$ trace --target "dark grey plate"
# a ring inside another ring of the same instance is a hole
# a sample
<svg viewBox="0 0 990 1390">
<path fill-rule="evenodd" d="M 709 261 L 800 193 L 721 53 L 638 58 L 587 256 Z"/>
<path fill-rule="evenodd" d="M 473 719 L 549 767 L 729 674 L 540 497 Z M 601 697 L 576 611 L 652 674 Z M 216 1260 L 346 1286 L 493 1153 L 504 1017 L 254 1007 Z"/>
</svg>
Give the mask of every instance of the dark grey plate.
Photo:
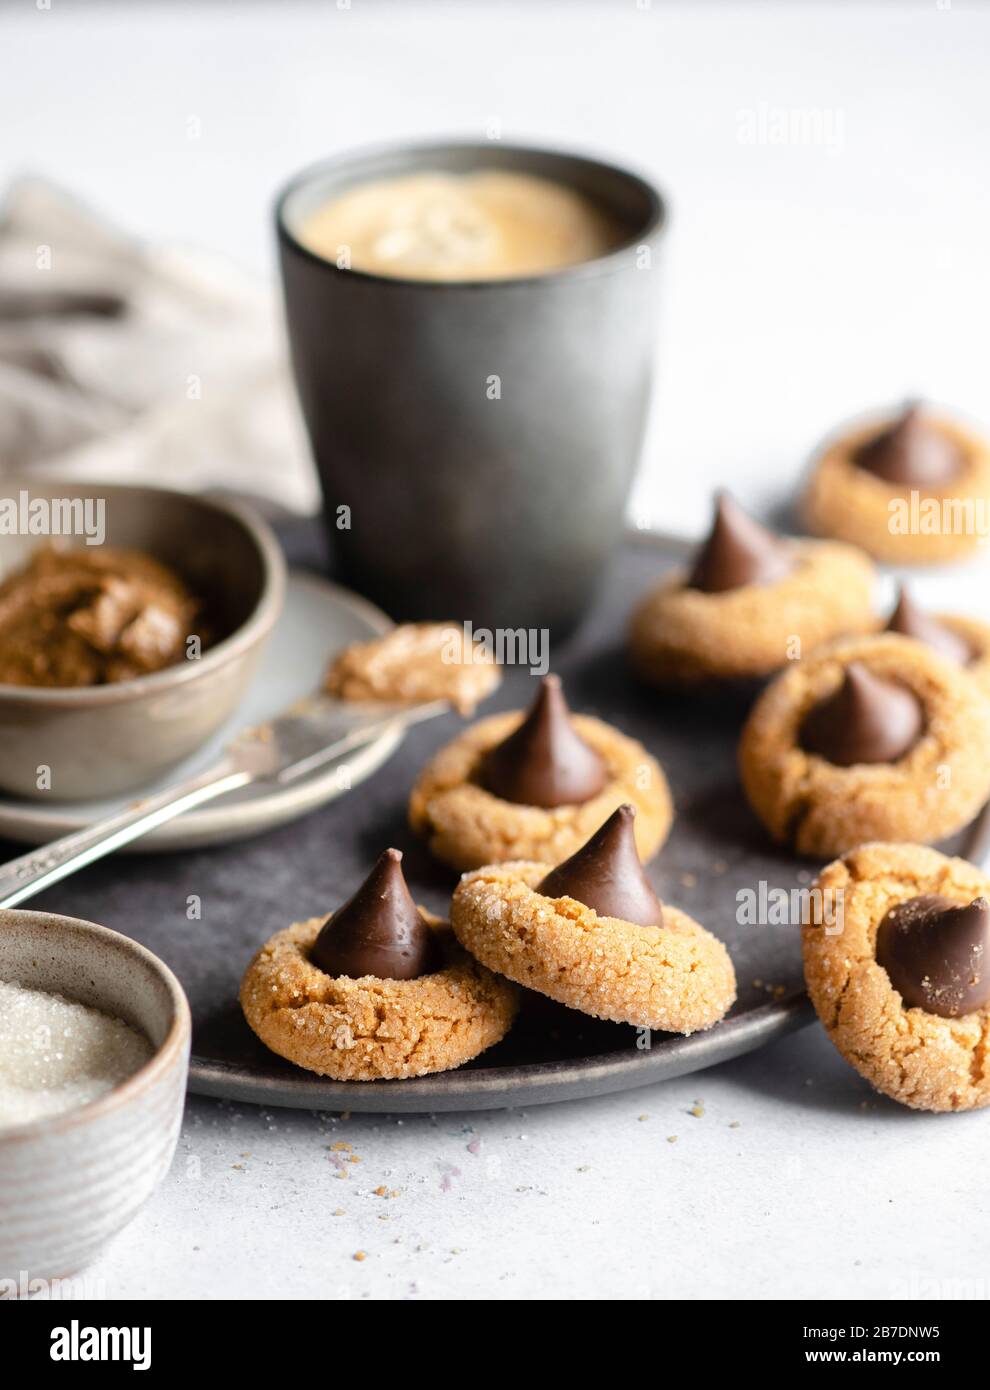
<svg viewBox="0 0 990 1390">
<path fill-rule="evenodd" d="M 296 1069 L 264 1048 L 245 1025 L 237 1003 L 238 984 L 246 962 L 260 943 L 286 923 L 327 912 L 352 891 L 377 853 L 390 844 L 405 851 L 405 867 L 417 901 L 444 912 L 457 877 L 434 862 L 406 827 L 405 804 L 410 784 L 428 756 L 462 726 L 453 714 L 413 730 L 392 758 L 353 792 L 303 819 L 252 841 L 176 855 L 138 855 L 106 861 L 47 891 L 32 906 L 95 920 L 141 940 L 171 965 L 188 991 L 195 1023 L 190 1089 L 213 1096 L 313 1109 L 406 1112 L 494 1108 L 548 1102 L 631 1088 L 690 1072 L 749 1051 L 811 1020 L 803 990 L 797 934 L 793 927 L 739 925 L 736 894 L 765 884 L 786 890 L 807 882 L 815 867 L 773 847 L 743 801 L 736 774 L 735 745 L 744 710 L 740 703 L 664 697 L 634 683 L 624 658 L 623 633 L 631 603 L 675 558 L 671 545 L 641 539 L 624 547 L 584 628 L 551 655 L 574 709 L 600 715 L 642 741 L 663 762 L 678 808 L 673 834 L 650 871 L 661 897 L 683 908 L 726 941 L 738 972 L 739 1000 L 728 1018 L 710 1031 L 685 1038 L 655 1033 L 649 1050 L 637 1050 L 635 1029 L 594 1020 L 530 994 L 510 1035 L 473 1064 L 444 1075 L 391 1083 L 334 1083 Z M 317 565 L 321 561 L 319 533 L 307 525 L 282 534 L 292 563 Z M 512 670 L 485 711 L 525 704 L 536 687 L 528 671 Z"/>
</svg>

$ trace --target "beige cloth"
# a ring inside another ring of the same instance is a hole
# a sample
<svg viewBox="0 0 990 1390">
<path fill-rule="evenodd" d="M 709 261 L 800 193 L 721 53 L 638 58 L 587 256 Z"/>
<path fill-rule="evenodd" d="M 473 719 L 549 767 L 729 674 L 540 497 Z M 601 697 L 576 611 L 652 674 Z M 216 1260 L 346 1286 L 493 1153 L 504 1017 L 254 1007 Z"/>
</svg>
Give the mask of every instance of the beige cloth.
<svg viewBox="0 0 990 1390">
<path fill-rule="evenodd" d="M 0 212 L 0 477 L 43 475 L 111 481 L 146 481 L 194 490 L 221 487 L 300 513 L 316 510 L 318 490 L 288 372 L 278 305 L 273 295 L 224 262 L 198 250 L 144 244 L 100 220 L 56 186 L 28 178 L 13 185 Z"/>
</svg>

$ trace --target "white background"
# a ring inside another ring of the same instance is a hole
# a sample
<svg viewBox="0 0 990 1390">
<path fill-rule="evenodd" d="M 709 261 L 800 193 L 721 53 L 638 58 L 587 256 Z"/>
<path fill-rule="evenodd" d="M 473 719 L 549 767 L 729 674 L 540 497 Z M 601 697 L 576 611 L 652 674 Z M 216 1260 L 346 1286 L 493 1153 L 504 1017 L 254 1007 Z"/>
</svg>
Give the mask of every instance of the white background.
<svg viewBox="0 0 990 1390">
<path fill-rule="evenodd" d="M 57 0 L 46 11 L 25 0 L 0 9 L 0 178 L 27 170 L 55 177 L 138 234 L 209 245 L 263 276 L 271 276 L 270 195 L 291 171 L 323 154 L 377 139 L 484 133 L 494 119 L 506 140 L 558 143 L 615 156 L 655 176 L 672 201 L 658 392 L 635 508 L 641 520 L 693 532 L 702 526 L 712 485 L 725 481 L 757 509 L 786 500 L 803 460 L 821 434 L 852 413 L 917 392 L 987 416 L 990 216 L 990 7 L 918 0 L 880 5 L 552 4 L 297 4 L 93 5 Z M 191 1102 L 182 1146 L 166 1186 L 92 1274 L 111 1296 L 204 1297 L 988 1296 L 987 1117 L 919 1117 L 874 1097 L 813 1029 L 737 1064 L 625 1097 L 517 1113 L 415 1120 L 342 1120 Z M 771 124 L 792 111 L 823 136 L 780 144 L 740 139 L 760 116 Z M 327 1144 L 351 1141 L 363 1160 L 337 1180 Z M 971 576 L 959 602 L 983 608 L 986 597 Z M 401 1190 L 394 1201 L 372 1195 L 379 1183 Z"/>
</svg>

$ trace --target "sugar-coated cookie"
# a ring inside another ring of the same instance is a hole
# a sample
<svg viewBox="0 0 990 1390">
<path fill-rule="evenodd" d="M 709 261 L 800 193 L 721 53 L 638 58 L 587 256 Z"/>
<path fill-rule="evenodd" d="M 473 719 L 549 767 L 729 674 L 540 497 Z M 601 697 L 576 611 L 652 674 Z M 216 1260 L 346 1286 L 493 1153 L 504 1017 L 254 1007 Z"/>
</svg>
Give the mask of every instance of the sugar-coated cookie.
<svg viewBox="0 0 990 1390">
<path fill-rule="evenodd" d="M 632 802 L 637 808 L 636 837 L 642 859 L 652 858 L 669 833 L 673 812 L 668 784 L 659 763 L 637 742 L 595 717 L 569 714 L 556 678 L 546 677 L 531 711 L 493 715 L 471 726 L 432 758 L 416 781 L 409 802 L 410 823 L 438 858 L 461 871 L 507 860 L 524 859 L 555 863 L 569 856 L 621 803 Z"/>
<path fill-rule="evenodd" d="M 447 924 L 415 907 L 402 876 L 399 852 L 388 850 L 356 894 L 333 915 L 291 925 L 270 938 L 250 962 L 241 984 L 240 1001 L 248 1024 L 270 1050 L 311 1071 L 339 1080 L 360 1081 L 414 1077 L 458 1067 L 501 1039 L 511 1026 L 517 1007 L 516 990 L 463 952 Z"/>
<path fill-rule="evenodd" d="M 802 504 L 804 520 L 812 532 L 856 544 L 875 557 L 894 564 L 926 564 L 968 559 L 987 537 L 980 527 L 979 509 L 985 509 L 990 491 L 990 443 L 973 429 L 942 413 L 909 406 L 900 414 L 848 428 L 824 446 L 813 463 L 810 480 Z"/>
<path fill-rule="evenodd" d="M 824 868 L 814 888 L 830 906 L 819 915 L 836 926 L 808 925 L 803 930 L 804 965 L 809 994 L 830 1039 L 848 1062 L 880 1092 L 912 1108 L 933 1111 L 965 1110 L 990 1104 L 990 1006 L 989 879 L 971 864 L 918 845 L 874 843 L 862 846 Z"/>
<path fill-rule="evenodd" d="M 713 531 L 689 570 L 676 570 L 639 603 L 632 616 L 628 638 L 631 661 L 639 674 L 650 683 L 667 688 L 693 688 L 758 681 L 830 638 L 868 631 L 872 626 L 873 565 L 863 553 L 844 544 L 779 539 L 747 517 L 730 499 L 719 499 Z"/>
<path fill-rule="evenodd" d="M 455 893 L 451 910 L 452 929 L 463 946 L 492 970 L 572 1008 L 600 1018 L 648 1028 L 687 1034 L 710 1027 L 724 1016 L 735 1000 L 735 974 L 725 946 L 684 912 L 658 902 L 639 866 L 632 834 L 632 807 L 620 808 L 572 859 L 554 869 L 546 863 L 521 862 L 488 866 L 464 875 Z"/>
<path fill-rule="evenodd" d="M 890 632 L 828 645 L 779 675 L 757 701 L 742 732 L 739 749 L 740 772 L 747 798 L 773 837 L 809 855 L 828 857 L 877 838 L 930 842 L 950 835 L 971 821 L 990 794 L 990 706 L 975 681 L 954 662 L 914 640 Z"/>
</svg>

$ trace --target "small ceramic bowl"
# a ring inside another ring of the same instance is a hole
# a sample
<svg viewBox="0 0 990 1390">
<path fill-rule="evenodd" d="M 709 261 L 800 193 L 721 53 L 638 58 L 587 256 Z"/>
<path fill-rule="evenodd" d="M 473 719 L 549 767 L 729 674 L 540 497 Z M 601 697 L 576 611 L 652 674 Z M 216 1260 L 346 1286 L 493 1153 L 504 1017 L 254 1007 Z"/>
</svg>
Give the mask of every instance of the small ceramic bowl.
<svg viewBox="0 0 990 1390">
<path fill-rule="evenodd" d="M 199 657 L 129 681 L 86 688 L 39 688 L 0 684 L 0 787 L 22 796 L 62 801 L 98 798 L 136 790 L 195 750 L 229 717 L 243 695 L 281 610 L 285 587 L 285 566 L 279 545 L 267 525 L 240 504 L 152 487 L 3 478 L 3 496 L 104 502 L 107 545 L 145 551 L 179 572 L 194 593 L 203 597 L 220 636 Z M 0 577 L 23 566 L 44 539 L 36 535 L 4 536 L 0 557 Z M 39 769 L 50 768 L 50 786 L 39 790 Z M 76 537 L 69 544 L 86 544 Z"/>
<path fill-rule="evenodd" d="M 0 1279 L 24 1287 L 25 1281 L 53 1279 L 73 1274 L 92 1261 L 133 1216 L 162 1180 L 173 1157 L 183 1111 L 191 1034 L 189 1006 L 173 973 L 147 949 L 122 935 L 86 921 L 52 914 L 8 909 L 0 912 L 0 980 L 59 994 L 123 1019 L 144 1033 L 155 1050 L 151 1059 L 125 1082 L 96 1101 L 55 1116 L 0 1130 Z"/>
</svg>

